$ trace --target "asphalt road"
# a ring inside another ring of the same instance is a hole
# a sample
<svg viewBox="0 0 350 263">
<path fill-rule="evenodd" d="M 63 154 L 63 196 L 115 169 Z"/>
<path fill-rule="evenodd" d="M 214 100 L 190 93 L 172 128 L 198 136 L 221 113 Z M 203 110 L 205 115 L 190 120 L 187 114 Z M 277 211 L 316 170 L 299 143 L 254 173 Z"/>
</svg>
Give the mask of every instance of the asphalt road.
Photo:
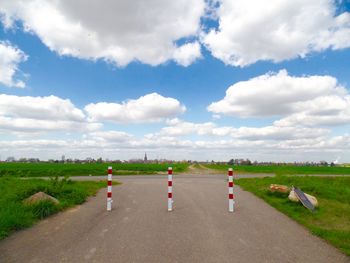
<svg viewBox="0 0 350 263">
<path fill-rule="evenodd" d="M 82 205 L 51 217 L 26 230 L 20 231 L 0 242 L 0 262 L 75 262 L 153 262 L 294 262 L 350 262 L 350 259 L 322 240 L 312 235 L 304 228 L 277 211 L 259 199 L 235 186 L 236 204 L 234 213 L 228 213 L 227 187 L 226 176 L 174 175 L 173 183 L 174 211 L 167 212 L 167 176 L 139 176 L 117 177 L 124 184 L 113 187 L 113 211 L 106 212 L 106 189 L 101 190 L 98 195 Z"/>
</svg>

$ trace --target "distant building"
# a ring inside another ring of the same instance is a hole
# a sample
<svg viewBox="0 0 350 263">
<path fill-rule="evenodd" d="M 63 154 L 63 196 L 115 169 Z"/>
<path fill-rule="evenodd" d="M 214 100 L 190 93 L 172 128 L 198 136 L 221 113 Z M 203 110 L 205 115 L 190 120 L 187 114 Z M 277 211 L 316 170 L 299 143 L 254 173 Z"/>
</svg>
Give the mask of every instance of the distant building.
<svg viewBox="0 0 350 263">
<path fill-rule="evenodd" d="M 9 156 L 6 160 L 6 162 L 15 162 L 16 161 L 15 157 L 10 156 L 10 158 Z"/>
<path fill-rule="evenodd" d="M 147 163 L 148 159 L 147 158 L 147 154 L 145 153 L 144 159 L 144 163 Z"/>
<path fill-rule="evenodd" d="M 85 160 L 85 162 L 89 163 L 93 163 L 95 160 L 93 158 L 89 157 L 88 156 Z"/>
</svg>

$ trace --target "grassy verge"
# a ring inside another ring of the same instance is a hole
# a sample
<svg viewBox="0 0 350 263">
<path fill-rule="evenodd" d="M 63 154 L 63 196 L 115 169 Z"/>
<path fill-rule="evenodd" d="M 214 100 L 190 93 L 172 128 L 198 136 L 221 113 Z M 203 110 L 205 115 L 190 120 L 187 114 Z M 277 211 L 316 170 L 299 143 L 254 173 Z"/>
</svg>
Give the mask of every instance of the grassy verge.
<svg viewBox="0 0 350 263">
<path fill-rule="evenodd" d="M 138 163 L 133 164 L 123 163 L 119 164 L 113 163 L 114 164 L 102 163 L 71 164 L 41 163 L 0 163 L 0 176 L 9 176 L 32 177 L 55 176 L 71 176 L 104 175 L 106 174 L 108 166 L 113 166 L 113 175 L 149 174 L 153 174 L 159 172 L 166 172 L 169 166 L 173 167 L 174 172 L 183 172 L 188 168 L 188 164 L 184 163 L 166 164 L 148 164 Z"/>
<path fill-rule="evenodd" d="M 233 166 L 234 171 L 244 173 L 273 173 L 277 175 L 288 175 L 307 174 L 305 175 L 312 174 L 321 174 L 344 175 L 350 175 L 350 167 L 342 167 L 338 166 L 330 167 L 326 167 L 304 166 L 293 166 L 287 165 L 279 166 L 275 165 L 263 166 L 250 166 L 240 165 L 238 166 Z M 227 171 L 228 168 L 233 167 L 228 165 L 211 165 L 204 165 L 211 169 L 223 171 Z"/>
<path fill-rule="evenodd" d="M 314 177 L 278 176 L 274 178 L 249 178 L 235 180 L 243 189 L 253 193 L 264 200 L 269 204 L 306 227 L 314 234 L 326 240 L 345 253 L 350 256 L 350 177 Z M 290 202 L 287 198 L 288 194 L 270 193 L 268 189 L 271 183 L 288 185 L 289 186 L 293 185 L 299 187 L 305 192 L 317 197 L 320 206 L 315 214 L 310 212 L 299 203 Z"/>
<path fill-rule="evenodd" d="M 96 194 L 97 190 L 106 186 L 106 182 L 94 182 L 90 181 L 82 182 L 74 182 L 66 179 L 60 180 L 56 179 L 48 180 L 33 179 L 23 180 L 19 178 L 4 177 L 0 179 L 0 240 L 6 237 L 10 232 L 28 227 L 43 218 L 74 205 L 83 203 L 87 197 Z M 42 191 L 58 199 L 60 202 L 57 206 L 50 202 L 41 202 L 36 205 L 27 206 L 22 203 L 22 200 L 39 191 Z"/>
</svg>

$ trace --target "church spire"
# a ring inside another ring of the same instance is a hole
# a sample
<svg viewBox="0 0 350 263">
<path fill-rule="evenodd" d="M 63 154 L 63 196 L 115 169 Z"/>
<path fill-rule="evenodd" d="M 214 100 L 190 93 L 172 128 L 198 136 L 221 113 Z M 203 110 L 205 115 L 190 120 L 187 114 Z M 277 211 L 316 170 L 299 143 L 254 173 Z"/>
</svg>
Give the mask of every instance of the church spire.
<svg viewBox="0 0 350 263">
<path fill-rule="evenodd" d="M 145 152 L 144 161 L 146 164 L 147 160 L 147 153 Z"/>
</svg>

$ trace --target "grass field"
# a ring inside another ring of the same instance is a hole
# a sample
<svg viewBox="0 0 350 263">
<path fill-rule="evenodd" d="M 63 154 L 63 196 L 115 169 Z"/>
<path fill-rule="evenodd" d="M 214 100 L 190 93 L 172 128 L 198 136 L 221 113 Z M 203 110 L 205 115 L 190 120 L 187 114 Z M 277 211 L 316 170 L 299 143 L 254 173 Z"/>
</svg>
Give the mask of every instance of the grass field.
<svg viewBox="0 0 350 263">
<path fill-rule="evenodd" d="M 350 174 L 350 167 L 340 167 L 336 166 L 332 167 L 326 167 L 304 166 L 271 166 L 273 165 L 267 166 L 241 166 L 217 165 L 204 165 L 211 169 L 224 171 L 223 170 L 227 171 L 228 168 L 233 167 L 234 171 L 245 173 L 273 173 L 277 175 L 291 175 L 296 174 L 294 175 L 301 174 L 327 174 L 342 175 L 346 175 Z"/>
<path fill-rule="evenodd" d="M 105 175 L 108 166 L 113 166 L 113 175 L 142 174 L 153 174 L 159 172 L 166 172 L 169 166 L 173 167 L 174 172 L 182 172 L 186 170 L 189 164 L 176 163 L 176 164 L 112 164 L 101 163 L 83 164 L 66 164 L 44 163 L 0 163 L 0 176 L 12 176 L 31 177 L 54 176 L 76 176 L 99 175 Z"/>
<path fill-rule="evenodd" d="M 0 240 L 6 237 L 10 232 L 28 227 L 30 226 L 40 219 L 77 204 L 83 203 L 87 197 L 95 194 L 99 188 L 106 187 L 106 182 L 95 182 L 91 181 L 81 182 L 75 182 L 68 180 L 59 180 L 56 178 L 51 180 L 29 179 L 24 180 L 19 178 L 3 177 L 0 180 Z M 53 196 L 58 199 L 60 202 L 57 206 L 50 202 L 41 202 L 36 205 L 27 206 L 22 203 L 22 200 L 39 191 L 42 191 Z"/>
<path fill-rule="evenodd" d="M 264 200 L 272 206 L 279 210 L 306 227 L 314 234 L 326 240 L 345 253 L 350 256 L 350 177 L 313 177 L 282 176 L 278 176 L 273 178 L 269 177 L 261 178 L 239 179 L 235 182 L 244 189 L 253 193 Z M 270 193 L 268 189 L 271 183 L 281 184 L 300 187 L 305 192 L 311 194 L 317 197 L 320 206 L 315 214 L 310 212 L 299 203 L 293 203 L 288 200 L 288 194 Z"/>
</svg>

